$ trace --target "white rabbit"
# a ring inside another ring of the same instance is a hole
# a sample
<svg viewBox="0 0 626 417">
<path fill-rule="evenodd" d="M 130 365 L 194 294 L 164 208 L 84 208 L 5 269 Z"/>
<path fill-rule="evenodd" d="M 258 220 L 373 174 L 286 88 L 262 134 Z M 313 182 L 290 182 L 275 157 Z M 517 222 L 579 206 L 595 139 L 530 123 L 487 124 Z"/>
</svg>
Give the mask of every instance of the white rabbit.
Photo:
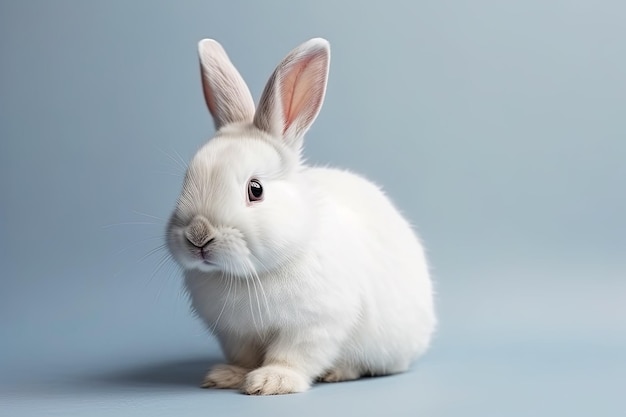
<svg viewBox="0 0 626 417">
<path fill-rule="evenodd" d="M 200 149 L 189 164 L 179 200 L 167 228 L 167 246 L 185 272 L 185 284 L 194 310 L 218 339 L 228 364 L 217 365 L 206 374 L 203 387 L 236 388 L 247 394 L 282 394 L 306 391 L 314 381 L 345 381 L 368 375 L 384 375 L 406 371 L 413 360 L 427 350 L 436 324 L 433 302 L 433 291 L 424 252 L 415 232 L 380 189 L 360 176 L 341 170 L 305 166 L 300 158 L 303 136 L 317 116 L 324 98 L 330 57 L 328 41 L 317 38 L 298 46 L 278 65 L 265 88 L 256 113 L 250 91 L 220 45 L 209 38 L 198 43 L 205 100 L 215 121 L 216 135 Z"/>
</svg>

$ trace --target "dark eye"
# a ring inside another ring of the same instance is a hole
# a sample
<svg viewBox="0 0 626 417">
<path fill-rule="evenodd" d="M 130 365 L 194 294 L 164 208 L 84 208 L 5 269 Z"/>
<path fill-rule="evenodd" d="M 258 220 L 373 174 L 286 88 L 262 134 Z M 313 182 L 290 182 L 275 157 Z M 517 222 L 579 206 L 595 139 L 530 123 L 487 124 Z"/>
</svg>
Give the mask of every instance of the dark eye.
<svg viewBox="0 0 626 417">
<path fill-rule="evenodd" d="M 259 180 L 253 179 L 249 181 L 248 188 L 248 197 L 250 202 L 258 201 L 262 200 L 263 196 L 263 188 Z"/>
</svg>

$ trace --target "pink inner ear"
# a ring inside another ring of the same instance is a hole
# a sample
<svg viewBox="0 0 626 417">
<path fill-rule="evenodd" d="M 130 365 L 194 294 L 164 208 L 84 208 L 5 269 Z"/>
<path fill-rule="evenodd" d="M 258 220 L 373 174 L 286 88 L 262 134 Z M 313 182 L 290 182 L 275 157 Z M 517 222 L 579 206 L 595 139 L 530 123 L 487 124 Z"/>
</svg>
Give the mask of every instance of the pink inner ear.
<svg viewBox="0 0 626 417">
<path fill-rule="evenodd" d="M 318 53 L 306 57 L 292 64 L 290 68 L 281 76 L 280 88 L 284 122 L 282 135 L 296 122 L 296 132 L 309 124 L 316 114 L 323 96 L 323 79 L 326 67 L 325 57 L 323 53 Z"/>
</svg>

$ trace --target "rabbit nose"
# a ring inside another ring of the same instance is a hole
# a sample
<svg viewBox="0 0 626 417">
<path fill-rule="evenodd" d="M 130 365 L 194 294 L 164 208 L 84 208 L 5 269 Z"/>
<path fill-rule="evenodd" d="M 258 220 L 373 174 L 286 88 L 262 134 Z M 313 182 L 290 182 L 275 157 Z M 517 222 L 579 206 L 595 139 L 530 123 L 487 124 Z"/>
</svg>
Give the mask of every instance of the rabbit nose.
<svg viewBox="0 0 626 417">
<path fill-rule="evenodd" d="M 213 240 L 213 229 L 207 219 L 201 216 L 196 216 L 192 221 L 187 227 L 185 231 L 185 236 L 188 241 L 197 248 L 201 248 L 205 246 L 209 241 Z"/>
</svg>

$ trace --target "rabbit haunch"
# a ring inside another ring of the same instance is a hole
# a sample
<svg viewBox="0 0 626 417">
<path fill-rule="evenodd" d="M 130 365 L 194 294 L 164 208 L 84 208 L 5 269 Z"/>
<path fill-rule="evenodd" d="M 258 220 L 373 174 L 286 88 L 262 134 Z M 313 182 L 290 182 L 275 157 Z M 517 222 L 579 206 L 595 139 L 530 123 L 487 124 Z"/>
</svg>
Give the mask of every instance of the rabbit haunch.
<svg viewBox="0 0 626 417">
<path fill-rule="evenodd" d="M 315 380 L 337 381 L 402 372 L 428 348 L 436 324 L 432 285 L 422 245 L 412 228 L 379 187 L 360 176 L 343 170 L 304 166 L 300 157 L 303 137 L 318 114 L 324 98 L 330 57 L 328 42 L 315 38 L 294 49 L 278 66 L 268 82 L 256 110 L 248 88 L 220 45 L 211 39 L 199 43 L 204 96 L 218 132 L 192 159 L 175 209 L 168 224 L 167 243 L 175 259 L 184 268 L 185 284 L 193 309 L 219 341 L 227 363 L 211 368 L 202 384 L 206 387 L 231 388 L 250 394 L 280 394 L 306 391 Z"/>
</svg>

